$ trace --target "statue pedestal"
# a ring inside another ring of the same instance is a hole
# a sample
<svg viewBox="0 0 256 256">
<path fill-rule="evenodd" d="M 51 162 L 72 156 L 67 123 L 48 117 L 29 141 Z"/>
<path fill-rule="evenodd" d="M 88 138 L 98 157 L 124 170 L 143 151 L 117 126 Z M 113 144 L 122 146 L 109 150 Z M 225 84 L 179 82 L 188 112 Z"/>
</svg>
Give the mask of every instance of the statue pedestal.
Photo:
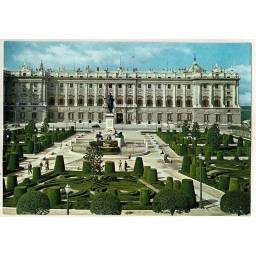
<svg viewBox="0 0 256 256">
<path fill-rule="evenodd" d="M 108 114 L 105 114 L 106 126 L 104 132 L 104 133 L 109 135 L 113 135 L 115 134 L 114 121 L 114 114 L 110 113 L 106 113 Z"/>
</svg>

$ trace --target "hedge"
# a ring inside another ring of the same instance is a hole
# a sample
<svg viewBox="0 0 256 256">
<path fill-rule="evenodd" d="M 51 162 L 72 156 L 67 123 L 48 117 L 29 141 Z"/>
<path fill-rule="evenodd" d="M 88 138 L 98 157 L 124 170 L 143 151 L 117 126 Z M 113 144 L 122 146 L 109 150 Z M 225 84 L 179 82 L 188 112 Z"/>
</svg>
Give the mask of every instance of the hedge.
<svg viewBox="0 0 256 256">
<path fill-rule="evenodd" d="M 147 174 L 149 169 L 151 169 L 151 167 L 149 166 L 144 166 L 143 178 L 146 180 L 147 178 Z"/>
<path fill-rule="evenodd" d="M 111 174 L 115 173 L 115 163 L 112 161 L 106 161 L 105 163 L 105 167 L 104 174 Z"/>
<path fill-rule="evenodd" d="M 27 192 L 27 187 L 25 186 L 19 186 L 21 185 L 17 186 L 14 188 L 14 194 L 15 202 L 17 203 L 20 197 Z"/>
<path fill-rule="evenodd" d="M 88 174 L 92 172 L 92 169 L 89 162 L 87 161 L 83 161 L 82 171 Z"/>
<path fill-rule="evenodd" d="M 183 172 L 181 173 L 189 173 L 190 169 L 191 159 L 191 157 L 187 155 L 186 154 L 183 158 L 181 171 Z"/>
<path fill-rule="evenodd" d="M 167 177 L 167 178 L 166 182 L 165 187 L 171 190 L 173 190 L 173 177 Z"/>
<path fill-rule="evenodd" d="M 157 177 L 157 171 L 158 170 L 154 169 L 151 168 L 147 170 L 147 174 L 146 181 L 150 183 L 152 183 L 157 182 L 158 178 Z"/>
<path fill-rule="evenodd" d="M 238 178 L 231 177 L 229 183 L 229 190 L 230 192 L 234 191 L 238 192 L 236 191 L 240 191 L 240 186 Z"/>
<path fill-rule="evenodd" d="M 192 164 L 191 162 L 190 168 L 190 172 L 189 172 L 191 177 L 194 178 L 196 178 L 196 176 L 197 162 L 196 157 L 193 157 Z"/>
<path fill-rule="evenodd" d="M 18 201 L 16 208 L 17 215 L 18 214 L 38 214 L 40 215 L 49 213 L 50 206 L 50 202 L 47 195 L 41 192 L 37 191 L 30 191 L 32 192 L 28 192 L 22 195 Z"/>
<path fill-rule="evenodd" d="M 31 140 L 29 140 L 27 144 L 27 153 L 29 154 L 33 154 L 34 152 L 34 142 Z"/>
<path fill-rule="evenodd" d="M 34 182 L 38 182 L 41 177 L 41 171 L 40 167 L 33 167 L 32 178 L 32 179 Z"/>
<path fill-rule="evenodd" d="M 9 154 L 9 157 L 7 169 L 9 171 L 14 171 L 18 169 L 19 169 L 19 158 L 17 153 L 13 153 Z"/>
<path fill-rule="evenodd" d="M 225 159 L 223 157 L 223 152 L 221 151 L 217 151 L 217 160 L 221 161 L 221 160 Z"/>
<path fill-rule="evenodd" d="M 144 166 L 143 163 L 143 159 L 140 157 L 136 157 L 134 168 L 135 175 L 138 177 L 142 177 L 143 175 Z"/>
<path fill-rule="evenodd" d="M 12 174 L 8 175 L 7 176 L 7 190 L 10 191 L 14 191 L 14 189 L 17 185 L 18 184 L 17 181 L 17 176 L 15 175 L 10 175 Z"/>
<path fill-rule="evenodd" d="M 181 181 L 179 180 L 174 180 L 173 185 L 173 191 L 177 191 L 175 192 L 180 191 L 181 187 Z"/>
<path fill-rule="evenodd" d="M 218 178 L 218 189 L 225 191 L 229 189 L 230 176 L 223 174 L 224 175 L 220 175 Z"/>
<path fill-rule="evenodd" d="M 140 204 L 143 206 L 148 206 L 150 203 L 150 193 L 149 189 L 145 188 L 142 188 L 140 191 Z"/>
<path fill-rule="evenodd" d="M 63 155 L 57 155 L 56 157 L 54 169 L 54 172 L 58 173 L 65 172 L 65 167 Z"/>
<path fill-rule="evenodd" d="M 19 143 L 16 147 L 16 152 L 18 155 L 19 159 L 23 159 L 24 158 L 23 151 L 23 146 L 20 144 Z"/>
<path fill-rule="evenodd" d="M 196 200 L 196 196 L 194 188 L 193 180 L 189 179 L 183 179 L 181 185 L 181 190 L 187 198 L 189 203 L 190 208 L 193 208 L 197 206 Z"/>
<path fill-rule="evenodd" d="M 53 208 L 60 204 L 61 202 L 61 198 L 60 187 L 51 187 L 47 189 L 47 193 L 50 203 L 50 207 Z"/>
</svg>

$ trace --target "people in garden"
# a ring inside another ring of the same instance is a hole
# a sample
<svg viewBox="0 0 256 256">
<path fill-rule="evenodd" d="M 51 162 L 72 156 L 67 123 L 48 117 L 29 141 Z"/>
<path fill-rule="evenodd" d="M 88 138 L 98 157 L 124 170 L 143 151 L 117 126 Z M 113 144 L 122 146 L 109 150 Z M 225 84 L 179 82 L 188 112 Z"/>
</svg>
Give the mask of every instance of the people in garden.
<svg viewBox="0 0 256 256">
<path fill-rule="evenodd" d="M 29 162 L 28 167 L 28 174 L 32 174 L 32 166 L 31 162 Z"/>
</svg>

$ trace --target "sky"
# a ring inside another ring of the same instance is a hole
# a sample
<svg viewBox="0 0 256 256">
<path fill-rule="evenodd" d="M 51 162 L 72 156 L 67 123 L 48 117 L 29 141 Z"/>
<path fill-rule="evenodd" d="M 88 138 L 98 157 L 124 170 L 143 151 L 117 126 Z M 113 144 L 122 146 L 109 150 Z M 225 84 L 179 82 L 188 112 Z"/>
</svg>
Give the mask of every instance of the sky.
<svg viewBox="0 0 256 256">
<path fill-rule="evenodd" d="M 12 70 L 18 69 L 24 63 L 28 64 L 33 68 L 39 67 L 41 60 L 46 68 L 59 69 L 57 68 L 75 69 L 79 68 L 83 69 L 88 65 L 93 68 L 99 67 L 101 69 L 109 68 L 110 69 L 115 69 L 121 65 L 125 68 L 129 69 L 136 68 L 140 70 L 145 70 L 151 68 L 160 70 L 168 68 L 176 69 L 189 67 L 196 56 L 198 64 L 206 70 L 211 70 L 216 63 L 224 69 L 232 67 L 241 77 L 239 90 L 240 102 L 241 106 L 251 105 L 251 43 L 202 43 L 160 42 L 110 42 L 56 41 L 6 41 L 4 44 L 4 65 L 5 69 Z"/>
</svg>

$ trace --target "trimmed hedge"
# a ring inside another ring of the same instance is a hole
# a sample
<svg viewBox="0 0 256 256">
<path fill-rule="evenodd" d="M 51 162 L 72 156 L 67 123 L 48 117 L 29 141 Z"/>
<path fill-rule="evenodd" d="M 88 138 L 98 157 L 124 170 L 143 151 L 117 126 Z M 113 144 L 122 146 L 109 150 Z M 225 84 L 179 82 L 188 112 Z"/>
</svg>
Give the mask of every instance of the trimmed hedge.
<svg viewBox="0 0 256 256">
<path fill-rule="evenodd" d="M 218 189 L 223 190 L 221 191 L 225 191 L 229 189 L 230 176 L 228 175 L 222 174 L 224 175 L 220 175 L 218 178 Z"/>
<path fill-rule="evenodd" d="M 179 180 L 174 180 L 173 185 L 173 191 L 177 191 L 176 192 L 180 191 L 181 187 L 181 181 Z"/>
<path fill-rule="evenodd" d="M 83 161 L 82 171 L 88 174 L 90 174 L 92 171 L 92 169 L 89 162 L 87 161 Z"/>
<path fill-rule="evenodd" d="M 106 161 L 105 163 L 105 167 L 104 174 L 106 174 L 106 175 L 115 173 L 115 163 L 112 161 Z"/>
<path fill-rule="evenodd" d="M 61 198 L 60 187 L 51 187 L 47 189 L 47 193 L 50 203 L 50 207 L 53 208 L 60 204 L 61 202 Z"/>
<path fill-rule="evenodd" d="M 58 173 L 65 172 L 65 167 L 63 155 L 57 155 L 56 157 L 54 169 L 54 172 Z"/>
<path fill-rule="evenodd" d="M 231 192 L 235 191 L 236 192 L 240 191 L 240 186 L 238 178 L 231 177 L 229 183 L 229 191 Z"/>
<path fill-rule="evenodd" d="M 27 153 L 29 154 L 33 154 L 34 152 L 34 142 L 31 140 L 30 139 L 27 143 Z"/>
<path fill-rule="evenodd" d="M 18 169 L 19 169 L 19 158 L 17 153 L 10 153 L 8 159 L 9 157 L 8 162 L 7 170 L 10 171 L 8 172 L 14 171 Z"/>
<path fill-rule="evenodd" d="M 173 191 L 173 177 L 167 177 L 165 187 Z"/>
<path fill-rule="evenodd" d="M 120 215 L 122 211 L 122 206 L 120 201 L 118 197 L 114 196 L 113 194 L 109 192 L 107 192 L 101 193 L 103 192 L 99 193 L 94 196 L 90 205 L 90 211 L 95 214 L 100 215 Z"/>
<path fill-rule="evenodd" d="M 136 159 L 134 167 L 134 171 L 136 176 L 138 177 L 142 177 L 143 175 L 144 167 L 143 163 L 143 159 L 140 157 L 136 157 Z"/>
<path fill-rule="evenodd" d="M 230 192 L 226 192 L 222 197 L 220 203 L 220 207 L 223 212 L 240 215 L 245 215 L 250 213 L 250 193 L 246 192 L 236 191 L 232 191 Z"/>
<path fill-rule="evenodd" d="M 38 214 L 36 215 L 48 214 L 49 212 L 50 206 L 50 202 L 47 195 L 41 192 L 37 191 L 30 191 L 32 192 L 28 192 L 22 195 L 18 201 L 16 208 L 17 215 L 18 214 Z"/>
<path fill-rule="evenodd" d="M 149 169 L 151 169 L 151 167 L 149 166 L 144 166 L 143 179 L 147 180 L 147 174 Z"/>
<path fill-rule="evenodd" d="M 12 192 L 17 185 L 18 184 L 17 181 L 17 176 L 15 175 L 7 175 L 7 190 Z"/>
<path fill-rule="evenodd" d="M 197 165 L 197 161 L 196 157 L 193 157 L 192 164 L 191 162 L 190 168 L 190 172 L 189 172 L 191 177 L 194 178 L 196 178 L 196 173 Z"/>
<path fill-rule="evenodd" d="M 217 160 L 218 160 L 220 161 L 224 159 L 223 152 L 221 151 L 217 151 Z"/>
<path fill-rule="evenodd" d="M 142 188 L 140 191 L 140 204 L 143 206 L 148 206 L 150 203 L 150 193 L 149 189 L 145 188 Z"/>
<path fill-rule="evenodd" d="M 181 185 L 181 190 L 187 198 L 189 203 L 190 208 L 193 208 L 197 206 L 196 200 L 196 196 L 194 188 L 193 180 L 189 179 L 183 179 Z"/>
<path fill-rule="evenodd" d="M 146 181 L 150 183 L 152 183 L 157 182 L 158 178 L 157 177 L 157 171 L 158 170 L 154 169 L 151 168 L 147 170 L 147 174 Z"/>
<path fill-rule="evenodd" d="M 38 182 L 41 177 L 41 171 L 40 167 L 33 167 L 32 174 L 32 179 L 34 182 Z"/>
<path fill-rule="evenodd" d="M 27 187 L 25 186 L 19 186 L 21 185 L 17 186 L 14 188 L 14 196 L 16 203 L 17 203 L 20 197 L 27 192 Z"/>
<path fill-rule="evenodd" d="M 190 169 L 191 161 L 191 156 L 185 155 L 183 158 L 181 171 L 183 172 L 181 173 L 189 173 Z"/>
<path fill-rule="evenodd" d="M 16 153 L 18 154 L 18 158 L 21 159 L 25 158 L 24 157 L 23 152 L 23 146 L 20 144 L 19 143 L 16 147 Z"/>
</svg>

